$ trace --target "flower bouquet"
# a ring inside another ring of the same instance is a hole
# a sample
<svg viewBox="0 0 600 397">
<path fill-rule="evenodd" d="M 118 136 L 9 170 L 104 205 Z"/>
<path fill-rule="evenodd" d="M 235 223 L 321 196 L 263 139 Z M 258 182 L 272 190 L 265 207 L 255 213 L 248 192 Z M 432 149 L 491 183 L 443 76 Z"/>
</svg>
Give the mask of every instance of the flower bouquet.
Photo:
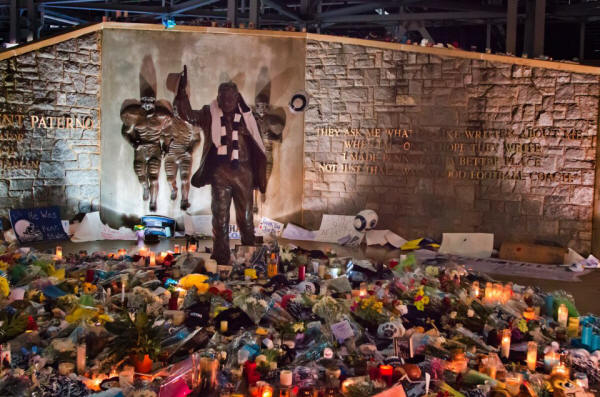
<svg viewBox="0 0 600 397">
<path fill-rule="evenodd" d="M 358 298 L 351 307 L 352 312 L 357 319 L 359 323 L 365 327 L 374 330 L 376 330 L 379 324 L 389 321 L 389 313 L 383 308 L 383 303 L 374 296 L 370 296 L 365 298 Z"/>
<path fill-rule="evenodd" d="M 267 312 L 269 306 L 266 298 L 260 295 L 248 294 L 240 294 L 235 296 L 233 300 L 233 305 L 237 307 L 246 313 L 255 324 L 258 324 L 263 317 Z"/>
<path fill-rule="evenodd" d="M 313 313 L 322 319 L 328 324 L 332 324 L 341 321 L 344 317 L 349 312 L 347 308 L 343 304 L 339 302 L 335 299 L 330 296 L 324 296 L 318 301 L 314 304 L 312 309 Z"/>
</svg>

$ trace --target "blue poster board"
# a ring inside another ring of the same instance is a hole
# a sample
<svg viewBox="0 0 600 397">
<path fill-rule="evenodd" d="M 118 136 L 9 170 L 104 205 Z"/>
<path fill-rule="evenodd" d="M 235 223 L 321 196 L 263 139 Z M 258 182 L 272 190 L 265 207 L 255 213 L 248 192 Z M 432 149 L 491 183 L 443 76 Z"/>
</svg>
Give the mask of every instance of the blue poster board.
<svg viewBox="0 0 600 397">
<path fill-rule="evenodd" d="M 20 243 L 28 243 L 40 241 L 57 240 L 64 240 L 69 238 L 65 232 L 61 223 L 60 210 L 56 205 L 51 207 L 45 207 L 26 209 L 15 209 L 9 211 L 10 220 L 16 236 Z"/>
</svg>

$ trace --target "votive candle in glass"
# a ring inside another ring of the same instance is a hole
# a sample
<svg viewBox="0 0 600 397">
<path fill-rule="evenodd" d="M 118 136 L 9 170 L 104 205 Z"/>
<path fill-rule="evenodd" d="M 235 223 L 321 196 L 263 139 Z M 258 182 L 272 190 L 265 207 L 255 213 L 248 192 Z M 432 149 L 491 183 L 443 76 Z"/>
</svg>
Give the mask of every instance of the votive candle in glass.
<svg viewBox="0 0 600 397">
<path fill-rule="evenodd" d="M 568 322 L 568 310 L 566 306 L 567 305 L 561 304 L 558 309 L 557 316 L 557 321 L 561 327 L 566 327 Z"/>
<path fill-rule="evenodd" d="M 534 341 L 530 341 L 529 343 L 528 341 L 527 355 L 526 360 L 528 368 L 530 371 L 535 372 L 537 363 L 537 359 L 538 347 L 537 343 Z"/>
<path fill-rule="evenodd" d="M 508 358 L 510 354 L 511 336 L 511 331 L 510 329 L 506 329 L 502 331 L 501 348 L 502 355 L 503 357 Z"/>
</svg>

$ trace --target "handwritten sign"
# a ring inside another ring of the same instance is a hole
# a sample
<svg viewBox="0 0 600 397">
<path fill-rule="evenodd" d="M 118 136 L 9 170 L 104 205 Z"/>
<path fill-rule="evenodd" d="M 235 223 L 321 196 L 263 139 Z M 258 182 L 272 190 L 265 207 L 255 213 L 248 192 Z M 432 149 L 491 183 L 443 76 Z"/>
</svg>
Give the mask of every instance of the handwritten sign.
<svg viewBox="0 0 600 397">
<path fill-rule="evenodd" d="M 9 214 L 11 223 L 16 236 L 20 243 L 27 243 L 39 241 L 58 240 L 62 240 L 69 239 L 63 228 L 61 220 L 59 207 L 54 206 L 52 207 L 46 207 L 27 209 L 18 209 L 10 210 Z"/>
<path fill-rule="evenodd" d="M 330 325 L 331 330 L 337 341 L 341 343 L 345 340 L 354 336 L 354 332 L 348 320 L 343 320 L 343 321 Z"/>
<path fill-rule="evenodd" d="M 283 232 L 284 224 L 268 218 L 266 217 L 262 217 L 258 227 L 258 235 L 267 236 L 273 234 L 276 236 L 280 236 Z"/>
</svg>

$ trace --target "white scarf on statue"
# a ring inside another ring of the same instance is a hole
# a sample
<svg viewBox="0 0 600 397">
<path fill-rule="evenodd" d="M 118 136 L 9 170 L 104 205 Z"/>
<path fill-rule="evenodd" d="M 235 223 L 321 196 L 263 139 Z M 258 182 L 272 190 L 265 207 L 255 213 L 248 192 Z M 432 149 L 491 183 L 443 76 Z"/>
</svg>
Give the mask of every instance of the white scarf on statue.
<svg viewBox="0 0 600 397">
<path fill-rule="evenodd" d="M 226 135 L 225 126 L 222 125 L 222 119 L 223 113 L 218 104 L 217 100 L 213 100 L 210 105 L 211 119 L 211 135 L 212 141 L 217 149 L 217 152 L 219 156 L 227 155 L 227 146 L 226 142 L 223 142 L 222 137 Z M 265 147 L 256 121 L 250 109 L 244 104 L 244 106 L 238 104 L 239 113 L 236 113 L 234 117 L 234 123 L 240 123 L 239 115 L 240 113 L 247 130 L 261 151 L 265 154 Z M 232 140 L 236 141 L 238 139 L 237 134 L 238 131 L 234 128 L 232 132 Z M 238 160 L 236 151 L 232 151 L 232 161 Z"/>
</svg>

